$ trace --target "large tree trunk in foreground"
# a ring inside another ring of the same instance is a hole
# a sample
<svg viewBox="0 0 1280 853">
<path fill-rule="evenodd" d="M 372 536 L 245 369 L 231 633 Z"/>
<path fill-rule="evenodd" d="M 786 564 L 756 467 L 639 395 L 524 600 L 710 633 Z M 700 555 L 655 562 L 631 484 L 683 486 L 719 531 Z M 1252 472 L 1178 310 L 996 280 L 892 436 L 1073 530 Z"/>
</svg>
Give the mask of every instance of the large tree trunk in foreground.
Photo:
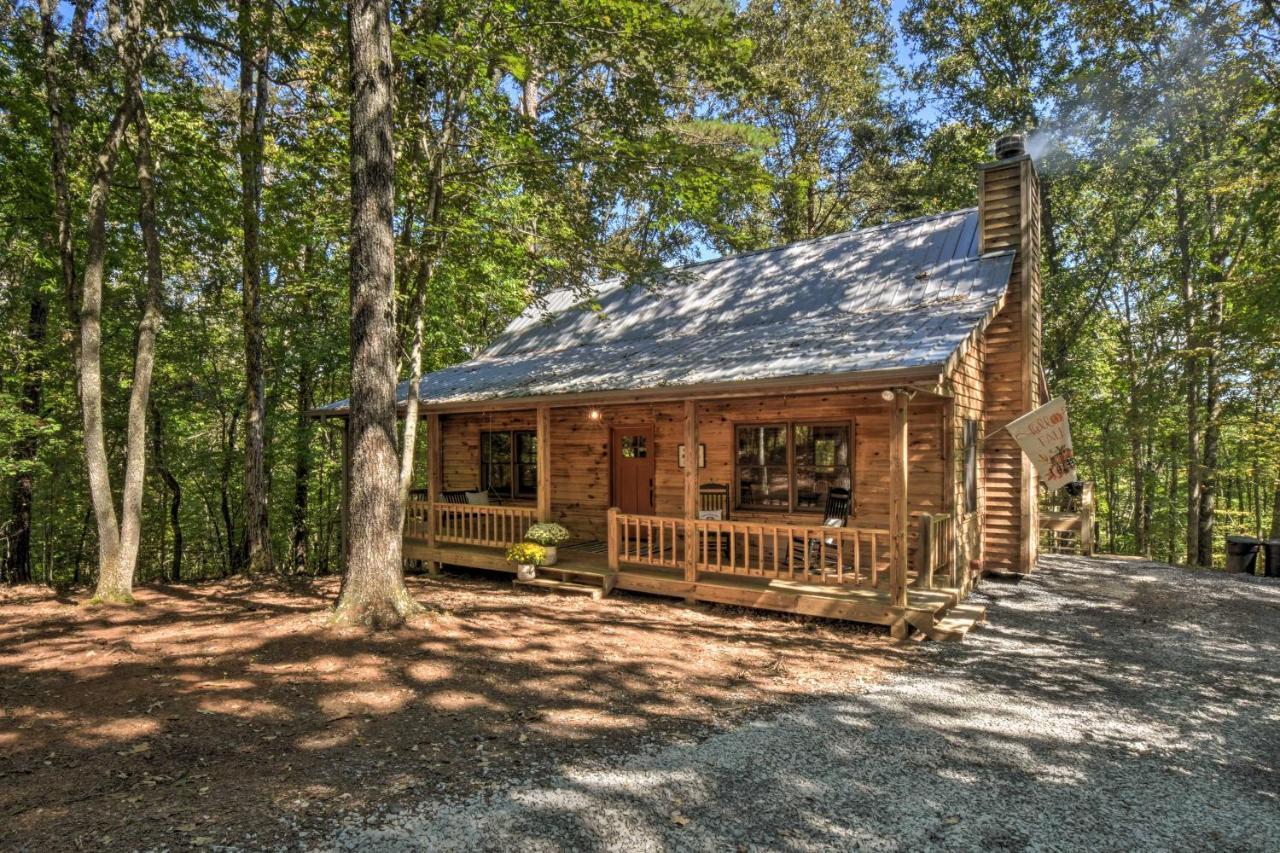
<svg viewBox="0 0 1280 853">
<path fill-rule="evenodd" d="M 78 367 L 88 482 L 98 532 L 99 568 L 95 600 L 130 602 L 134 564 L 123 562 L 121 537 L 110 482 L 109 464 L 105 445 L 101 359 L 101 315 L 106 246 L 106 215 L 112 175 L 128 122 L 132 119 L 134 100 L 131 92 L 112 120 L 106 140 L 98 156 L 90 200 L 86 263 L 81 293 Z"/>
<path fill-rule="evenodd" d="M 99 539 L 99 570 L 94 602 L 130 603 L 141 533 L 141 508 L 145 466 L 146 419 L 156 340 L 160 325 L 161 267 L 156 221 L 150 131 L 142 101 L 140 35 L 143 4 L 138 0 L 128 6 L 122 54 L 127 64 L 125 101 L 114 116 L 96 166 L 91 197 L 85 271 L 81 297 L 79 369 L 87 470 Z M 139 324 L 126 431 L 126 457 L 119 526 L 112 494 L 104 431 L 101 355 L 101 312 L 106 249 L 106 219 L 111 180 L 119 150 L 131 121 L 136 124 L 137 148 L 135 155 L 140 198 L 139 223 L 144 242 L 147 292 L 143 316 Z"/>
<path fill-rule="evenodd" d="M 262 44 L 255 44 L 254 0 L 240 0 L 238 8 L 239 75 L 239 132 L 238 149 L 241 178 L 243 336 L 245 349 L 246 410 L 244 467 L 245 487 L 245 528 L 247 559 L 246 568 L 250 574 L 270 572 L 273 566 L 265 459 L 266 410 L 264 388 L 264 339 L 261 315 L 261 268 L 260 235 L 263 141 L 267 91 L 267 34 L 265 25 L 258 37 Z"/>
<path fill-rule="evenodd" d="M 395 401 L 397 359 L 394 296 L 392 85 L 389 9 L 387 0 L 349 0 L 348 9 L 351 101 L 350 134 L 351 180 L 351 387 L 349 423 L 351 452 L 349 501 L 350 521 L 346 543 L 346 570 L 335 616 L 341 622 L 379 626 L 396 625 L 417 608 L 403 583 L 400 528 L 403 508 L 399 493 Z"/>
</svg>

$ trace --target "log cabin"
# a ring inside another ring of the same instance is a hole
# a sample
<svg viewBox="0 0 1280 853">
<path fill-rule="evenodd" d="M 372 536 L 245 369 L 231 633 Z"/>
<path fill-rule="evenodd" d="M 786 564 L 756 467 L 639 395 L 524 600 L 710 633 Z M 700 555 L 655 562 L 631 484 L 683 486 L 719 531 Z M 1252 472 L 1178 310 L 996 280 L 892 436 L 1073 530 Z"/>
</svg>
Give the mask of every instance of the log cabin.
<svg viewBox="0 0 1280 853">
<path fill-rule="evenodd" d="M 1048 398 L 1041 368 L 1040 204 L 1038 178 L 1019 136 L 997 139 L 994 161 L 977 167 L 977 207 L 686 265 L 652 288 L 601 284 L 590 309 L 570 294 L 553 295 L 517 318 L 476 358 L 422 377 L 418 391 L 427 444 L 426 475 L 406 507 L 405 559 L 510 572 L 503 553 L 537 521 L 559 521 L 574 537 L 535 584 L 604 595 L 613 589 L 882 624 L 901 637 L 913 626 L 933 637 L 951 638 L 982 617 L 960 603 L 983 573 L 1030 573 L 1037 560 L 1037 483 L 1032 465 L 1003 427 Z M 344 418 L 346 400 L 316 410 L 320 416 Z"/>
</svg>

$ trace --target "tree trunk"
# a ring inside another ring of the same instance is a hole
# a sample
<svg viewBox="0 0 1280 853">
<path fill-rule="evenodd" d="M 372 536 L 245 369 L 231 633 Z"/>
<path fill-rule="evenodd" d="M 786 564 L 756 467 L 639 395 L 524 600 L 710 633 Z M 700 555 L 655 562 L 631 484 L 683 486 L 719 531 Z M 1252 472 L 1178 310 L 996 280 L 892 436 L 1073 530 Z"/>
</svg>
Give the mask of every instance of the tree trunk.
<svg viewBox="0 0 1280 853">
<path fill-rule="evenodd" d="M 297 408 L 298 420 L 294 454 L 294 491 L 292 513 L 292 544 L 291 565 L 294 572 L 306 572 L 309 566 L 309 548 L 310 532 L 308 524 L 311 424 L 311 420 L 307 413 L 313 406 L 313 397 L 311 369 L 304 356 L 299 365 Z"/>
<path fill-rule="evenodd" d="M 1197 323 L 1201 309 L 1196 297 L 1192 275 L 1189 226 L 1185 198 L 1180 182 L 1175 181 L 1174 189 L 1181 286 L 1184 317 L 1187 436 L 1187 453 L 1186 560 L 1189 566 L 1199 566 L 1199 529 L 1202 495 L 1200 462 L 1199 423 L 1200 358 L 1197 350 L 1198 342 Z"/>
<path fill-rule="evenodd" d="M 1280 539 L 1280 467 L 1278 465 L 1273 485 L 1272 508 L 1272 515 L 1269 535 L 1271 539 Z"/>
<path fill-rule="evenodd" d="M 396 434 L 396 347 L 393 222 L 394 196 L 392 59 L 388 0 L 349 0 L 351 223 L 350 272 L 351 305 L 350 486 L 348 492 L 350 523 L 346 540 L 346 570 L 335 614 L 336 621 L 377 626 L 396 625 L 418 608 L 404 585 L 400 532 L 403 507 L 400 498 Z"/>
<path fill-rule="evenodd" d="M 99 552 L 98 580 L 94 600 L 130 603 L 134 565 L 125 561 L 110 482 L 109 464 L 105 446 L 101 361 L 101 317 L 106 248 L 106 220 L 111 181 L 121 144 L 136 107 L 134 96 L 131 90 L 113 117 L 97 160 L 89 207 L 86 259 L 80 306 L 80 341 L 78 360 L 87 474 L 98 534 Z"/>
<path fill-rule="evenodd" d="M 1167 491 L 1167 507 L 1168 517 L 1165 562 L 1172 564 L 1176 559 L 1177 546 L 1176 541 L 1176 522 L 1178 511 L 1177 493 L 1178 489 L 1178 452 L 1176 442 L 1170 449 L 1170 453 L 1168 459 L 1169 475 Z"/>
<path fill-rule="evenodd" d="M 126 458 L 122 497 L 120 573 L 108 593 L 116 595 L 124 582 L 129 584 L 126 595 L 131 598 L 131 587 L 141 539 L 142 503 L 145 481 L 146 425 L 157 338 L 162 324 L 162 290 L 163 282 L 160 247 L 156 219 L 154 168 L 149 121 L 142 100 L 141 79 L 135 74 L 133 96 L 137 102 L 135 121 L 136 146 L 135 157 L 140 200 L 139 223 L 144 245 L 146 294 L 142 319 L 138 328 L 132 387 L 130 393 L 126 431 Z"/>
<path fill-rule="evenodd" d="M 237 408 L 231 412 L 229 421 L 224 414 L 220 434 L 222 439 L 221 462 L 219 473 L 219 511 L 225 536 L 222 546 L 225 556 L 224 577 L 238 573 L 243 565 L 241 543 L 243 538 L 237 535 L 230 494 L 233 460 L 236 450 L 239 413 Z"/>
<path fill-rule="evenodd" d="M 268 90 L 266 74 L 268 27 L 262 26 L 260 45 L 255 45 L 254 0 L 240 0 L 238 5 L 239 89 L 239 132 L 238 149 L 241 179 L 242 267 L 242 314 L 245 355 L 246 403 L 245 445 L 244 450 L 246 569 L 249 574 L 268 573 L 273 566 L 269 518 L 269 500 L 265 460 L 266 407 L 264 389 L 264 339 L 261 314 L 261 271 L 260 234 L 264 123 Z"/>
<path fill-rule="evenodd" d="M 167 465 L 163 443 L 164 424 L 162 416 L 153 403 L 152 408 L 153 454 L 156 467 L 170 495 L 169 508 L 169 518 L 174 537 L 170 579 L 174 583 L 181 581 L 184 544 L 180 513 L 182 500 L 182 486 Z"/>
<path fill-rule="evenodd" d="M 1218 465 L 1221 407 L 1221 382 L 1219 364 L 1220 337 L 1224 306 L 1223 289 L 1219 284 L 1211 295 L 1206 342 L 1208 349 L 1206 361 L 1206 386 L 1205 407 L 1206 419 L 1204 435 L 1201 502 L 1198 529 L 1198 565 L 1213 566 L 1214 513 L 1218 488 Z"/>
</svg>

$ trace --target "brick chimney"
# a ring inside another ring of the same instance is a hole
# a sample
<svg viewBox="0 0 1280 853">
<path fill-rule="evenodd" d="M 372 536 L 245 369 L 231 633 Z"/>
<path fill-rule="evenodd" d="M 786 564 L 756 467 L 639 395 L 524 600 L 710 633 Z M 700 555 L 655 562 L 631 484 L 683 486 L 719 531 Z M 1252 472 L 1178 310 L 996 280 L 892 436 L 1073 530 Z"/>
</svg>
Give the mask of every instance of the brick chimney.
<svg viewBox="0 0 1280 853">
<path fill-rule="evenodd" d="M 1045 402 L 1040 394 L 1042 314 L 1040 271 L 1040 189 L 1038 177 L 1021 135 L 1011 134 L 995 140 L 995 161 L 979 166 L 979 250 L 982 254 L 1012 249 L 1016 251 L 1003 307 L 985 334 L 986 439 L 983 452 L 986 514 L 984 525 L 983 562 L 987 572 L 1027 574 L 1036 566 L 1038 538 L 1038 486 L 1034 467 L 1003 426 Z"/>
</svg>

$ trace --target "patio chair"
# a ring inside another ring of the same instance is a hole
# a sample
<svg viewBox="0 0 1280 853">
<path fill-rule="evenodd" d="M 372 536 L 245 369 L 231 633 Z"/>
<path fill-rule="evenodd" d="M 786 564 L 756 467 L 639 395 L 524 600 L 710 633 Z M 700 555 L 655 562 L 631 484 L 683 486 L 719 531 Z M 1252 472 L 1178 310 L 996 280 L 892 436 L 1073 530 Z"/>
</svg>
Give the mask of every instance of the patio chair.
<svg viewBox="0 0 1280 853">
<path fill-rule="evenodd" d="M 729 485 L 720 483 L 705 483 L 699 487 L 698 519 L 709 520 L 726 521 L 730 519 Z M 729 538 L 732 534 L 722 534 L 718 532 L 709 532 L 705 535 L 713 540 L 712 547 L 719 551 L 723 557 L 729 554 Z"/>
<path fill-rule="evenodd" d="M 810 569 L 816 568 L 823 574 L 835 573 L 837 567 L 835 546 L 836 542 L 835 537 L 811 537 L 796 537 L 793 541 L 792 564 L 804 567 L 807 553 Z M 828 490 L 822 525 L 825 528 L 841 528 L 846 526 L 851 507 L 851 493 L 849 489 L 841 487 L 833 487 Z M 823 560 L 823 544 L 827 546 Z"/>
</svg>

